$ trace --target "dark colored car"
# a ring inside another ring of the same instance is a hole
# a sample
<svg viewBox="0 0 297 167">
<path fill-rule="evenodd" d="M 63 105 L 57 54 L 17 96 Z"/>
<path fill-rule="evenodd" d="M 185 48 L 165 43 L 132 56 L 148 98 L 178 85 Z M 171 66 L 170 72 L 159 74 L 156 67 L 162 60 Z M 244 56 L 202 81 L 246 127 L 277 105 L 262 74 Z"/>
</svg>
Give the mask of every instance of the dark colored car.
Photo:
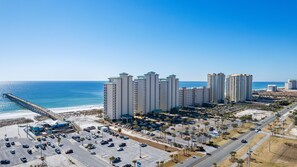
<svg viewBox="0 0 297 167">
<path fill-rule="evenodd" d="M 15 142 L 13 141 L 12 140 L 11 145 L 15 145 Z"/>
<path fill-rule="evenodd" d="M 113 163 L 117 163 L 121 162 L 121 158 L 119 157 L 115 158 L 112 162 Z"/>
<path fill-rule="evenodd" d="M 28 162 L 27 161 L 26 157 L 23 157 L 19 159 L 24 163 Z"/>
<path fill-rule="evenodd" d="M 108 144 L 108 142 L 104 140 L 103 140 L 99 143 L 102 145 Z"/>
<path fill-rule="evenodd" d="M 9 143 L 5 143 L 6 147 L 11 147 L 11 144 Z"/>
<path fill-rule="evenodd" d="M 74 150 L 70 149 L 65 152 L 66 154 L 70 154 L 74 152 L 72 151 Z"/>
<path fill-rule="evenodd" d="M 109 138 L 108 140 L 109 142 L 113 141 L 112 138 Z"/>
<path fill-rule="evenodd" d="M 244 139 L 240 141 L 243 143 L 247 143 L 247 140 Z"/>
<path fill-rule="evenodd" d="M 126 164 L 122 167 L 132 167 L 132 165 L 130 164 Z"/>
<path fill-rule="evenodd" d="M 10 161 L 8 160 L 1 160 L 0 163 L 3 164 L 10 164 Z"/>
<path fill-rule="evenodd" d="M 146 147 L 148 145 L 144 143 L 141 143 L 140 146 L 142 147 Z"/>
<path fill-rule="evenodd" d="M 28 148 L 30 147 L 26 144 L 22 145 L 23 148 Z"/>
<path fill-rule="evenodd" d="M 61 154 L 61 153 L 60 149 L 56 148 L 58 149 L 55 149 L 55 151 L 57 154 Z"/>
<path fill-rule="evenodd" d="M 114 147 L 114 143 L 111 143 L 107 146 L 110 147 Z"/>
<path fill-rule="evenodd" d="M 32 154 L 32 150 L 30 149 L 29 149 L 26 151 L 30 154 Z"/>
<path fill-rule="evenodd" d="M 122 143 L 118 146 L 121 147 L 125 147 L 126 145 L 126 143 Z"/>
</svg>

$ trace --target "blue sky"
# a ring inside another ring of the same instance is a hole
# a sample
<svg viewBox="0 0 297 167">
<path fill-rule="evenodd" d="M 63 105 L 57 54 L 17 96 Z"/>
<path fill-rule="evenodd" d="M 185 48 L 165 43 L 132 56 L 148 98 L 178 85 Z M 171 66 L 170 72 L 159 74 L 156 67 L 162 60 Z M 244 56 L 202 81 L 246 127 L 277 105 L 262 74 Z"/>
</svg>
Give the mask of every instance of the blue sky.
<svg viewBox="0 0 297 167">
<path fill-rule="evenodd" d="M 149 71 L 156 71 L 162 77 L 175 73 L 181 80 L 201 81 L 206 80 L 207 73 L 222 72 L 226 74 L 237 73 L 248 73 L 253 74 L 256 81 L 284 81 L 290 78 L 297 78 L 296 66 L 297 62 L 297 1 L 255 0 L 228 1 L 198 0 L 193 1 L 187 0 L 61 0 L 26 1 L 19 0 L 0 0 L 0 80 L 105 80 L 109 77 L 125 71 L 135 76 L 144 74 Z"/>
</svg>

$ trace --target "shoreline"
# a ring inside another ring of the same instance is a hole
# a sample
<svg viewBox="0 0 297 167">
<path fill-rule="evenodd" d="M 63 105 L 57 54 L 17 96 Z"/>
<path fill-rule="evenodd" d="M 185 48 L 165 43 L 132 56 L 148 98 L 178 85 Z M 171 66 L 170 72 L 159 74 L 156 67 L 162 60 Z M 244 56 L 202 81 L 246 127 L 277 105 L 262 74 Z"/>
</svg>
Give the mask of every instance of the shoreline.
<svg viewBox="0 0 297 167">
<path fill-rule="evenodd" d="M 40 116 L 40 115 L 29 110 L 23 109 L 25 110 L 17 110 L 17 111 L 1 113 L 0 116 L 0 120 L 14 119 L 21 118 L 26 118 L 34 120 L 35 115 L 36 116 Z M 99 109 L 103 109 L 103 106 L 101 105 L 85 105 L 83 106 L 70 107 L 56 108 L 48 108 L 52 111 L 59 114 L 62 113 L 76 112 L 90 110 Z"/>
</svg>

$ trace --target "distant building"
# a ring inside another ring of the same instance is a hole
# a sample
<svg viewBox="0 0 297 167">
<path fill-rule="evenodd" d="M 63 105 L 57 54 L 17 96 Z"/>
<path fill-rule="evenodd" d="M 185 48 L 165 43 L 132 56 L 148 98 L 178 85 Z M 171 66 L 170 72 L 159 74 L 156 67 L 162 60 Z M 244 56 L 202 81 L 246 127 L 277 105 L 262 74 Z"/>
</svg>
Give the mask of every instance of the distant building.
<svg viewBox="0 0 297 167">
<path fill-rule="evenodd" d="M 201 105 L 206 103 L 210 103 L 210 88 L 203 87 L 195 88 L 188 88 L 184 87 L 181 89 L 179 89 L 179 106 L 183 107 L 196 106 L 201 106 Z"/>
<path fill-rule="evenodd" d="M 229 75 L 226 80 L 226 99 L 230 100 L 228 101 L 238 102 L 242 102 L 252 100 L 252 84 L 253 76 L 248 74 L 231 74 L 233 75 Z"/>
<path fill-rule="evenodd" d="M 277 92 L 277 86 L 275 85 L 268 85 L 267 88 L 267 92 Z"/>
<path fill-rule="evenodd" d="M 169 111 L 174 108 L 177 107 L 178 107 L 179 103 L 178 104 L 179 96 L 178 92 L 179 88 L 179 81 L 176 77 L 175 75 L 171 75 L 164 79 L 160 79 L 159 87 L 160 91 L 159 90 L 160 96 L 160 109 L 164 111 Z"/>
<path fill-rule="evenodd" d="M 285 89 L 288 90 L 292 90 L 297 89 L 297 80 L 295 80 L 289 79 L 288 82 L 285 83 Z"/>
<path fill-rule="evenodd" d="M 159 75 L 154 72 L 149 72 L 143 76 L 139 76 L 138 79 L 134 79 L 134 112 L 139 113 L 146 114 L 149 112 L 160 109 L 159 94 Z"/>
<path fill-rule="evenodd" d="M 116 119 L 120 119 L 124 117 L 134 116 L 133 115 L 133 89 L 132 76 L 126 73 L 121 73 L 119 77 L 117 77 L 109 78 L 109 82 L 105 83 L 104 86 L 104 113 L 105 117 L 113 120 Z"/>
<path fill-rule="evenodd" d="M 214 74 L 208 74 L 208 84 L 207 86 L 210 90 L 210 102 L 213 103 L 219 103 L 224 102 L 225 88 L 225 75 L 222 73 L 217 73 L 219 74 L 212 73 Z"/>
</svg>

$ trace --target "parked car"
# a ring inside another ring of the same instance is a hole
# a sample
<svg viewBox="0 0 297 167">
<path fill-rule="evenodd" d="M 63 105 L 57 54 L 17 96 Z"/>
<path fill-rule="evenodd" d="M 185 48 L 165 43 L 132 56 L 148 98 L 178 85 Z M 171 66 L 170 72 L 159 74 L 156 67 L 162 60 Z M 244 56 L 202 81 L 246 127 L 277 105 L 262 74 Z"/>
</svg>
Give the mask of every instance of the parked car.
<svg viewBox="0 0 297 167">
<path fill-rule="evenodd" d="M 11 155 L 12 154 L 15 154 L 15 150 L 13 149 L 14 150 L 10 150 Z"/>
<path fill-rule="evenodd" d="M 60 149 L 56 148 L 55 151 L 57 154 L 61 154 L 61 153 Z"/>
<path fill-rule="evenodd" d="M 10 164 L 10 161 L 8 160 L 1 160 L 0 163 L 3 164 Z"/>
<path fill-rule="evenodd" d="M 53 144 L 50 146 L 53 148 L 57 147 Z"/>
<path fill-rule="evenodd" d="M 96 155 L 96 152 L 92 151 L 90 151 L 91 156 L 92 155 Z"/>
<path fill-rule="evenodd" d="M 111 143 L 107 146 L 110 147 L 114 147 L 114 143 Z"/>
<path fill-rule="evenodd" d="M 123 139 L 126 140 L 128 140 L 130 138 L 126 136 L 125 135 Z"/>
<path fill-rule="evenodd" d="M 9 141 L 9 138 L 5 137 L 5 141 Z"/>
<path fill-rule="evenodd" d="M 99 143 L 102 145 L 108 144 L 108 142 L 104 140 L 103 140 Z"/>
<path fill-rule="evenodd" d="M 141 143 L 140 146 L 142 147 L 146 147 L 148 145 L 144 143 Z"/>
<path fill-rule="evenodd" d="M 5 143 L 6 147 L 11 147 L 11 144 L 9 143 Z"/>
<path fill-rule="evenodd" d="M 32 154 L 32 150 L 30 149 L 27 150 L 28 154 Z"/>
<path fill-rule="evenodd" d="M 74 150 L 70 149 L 65 152 L 66 154 L 70 154 L 74 152 L 72 151 Z"/>
<path fill-rule="evenodd" d="M 23 148 L 28 148 L 30 147 L 26 144 L 22 145 Z"/>
<path fill-rule="evenodd" d="M 15 142 L 13 141 L 12 140 L 11 145 L 15 145 Z"/>
<path fill-rule="evenodd" d="M 116 150 L 118 151 L 122 151 L 125 150 L 121 147 L 120 147 Z"/>
<path fill-rule="evenodd" d="M 115 158 L 112 162 L 113 163 L 117 163 L 121 162 L 121 158 L 119 157 Z"/>
<path fill-rule="evenodd" d="M 24 163 L 28 162 L 27 161 L 27 158 L 25 157 L 21 157 L 20 160 Z"/>
<path fill-rule="evenodd" d="M 88 140 L 91 140 L 91 136 L 86 136 L 87 141 Z"/>
<path fill-rule="evenodd" d="M 112 138 L 109 138 L 108 140 L 109 142 L 113 141 Z"/>
<path fill-rule="evenodd" d="M 121 147 L 125 147 L 126 145 L 126 143 L 122 143 L 118 146 Z"/>
</svg>

